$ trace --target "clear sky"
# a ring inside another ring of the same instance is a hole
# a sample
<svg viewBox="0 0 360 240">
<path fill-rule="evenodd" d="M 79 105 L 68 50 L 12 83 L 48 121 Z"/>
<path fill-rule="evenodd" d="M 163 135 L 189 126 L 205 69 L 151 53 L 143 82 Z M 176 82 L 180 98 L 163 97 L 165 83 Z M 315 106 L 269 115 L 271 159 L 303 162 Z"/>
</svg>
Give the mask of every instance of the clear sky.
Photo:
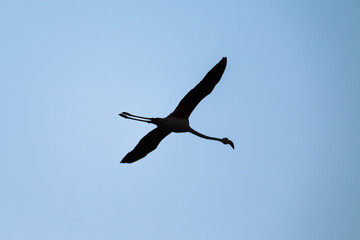
<svg viewBox="0 0 360 240">
<path fill-rule="evenodd" d="M 1 129 L 0 156 L 0 239 L 102 239 L 141 240 L 183 239 L 318 240 L 360 240 L 360 0 L 332 1 L 325 0 L 217 1 L 15 1 L 0 1 L 0 79 Z M 121 160 L 153 126 L 120 118 L 117 114 L 124 111 L 145 116 L 164 117 L 172 111 L 180 100 L 224 56 L 228 56 L 228 65 L 222 79 L 210 96 L 200 103 L 190 118 L 191 127 L 210 136 L 227 137 L 235 143 L 235 150 L 218 142 L 205 140 L 188 133 L 169 135 L 156 150 L 140 161 L 130 165 L 118 164 Z"/>
</svg>

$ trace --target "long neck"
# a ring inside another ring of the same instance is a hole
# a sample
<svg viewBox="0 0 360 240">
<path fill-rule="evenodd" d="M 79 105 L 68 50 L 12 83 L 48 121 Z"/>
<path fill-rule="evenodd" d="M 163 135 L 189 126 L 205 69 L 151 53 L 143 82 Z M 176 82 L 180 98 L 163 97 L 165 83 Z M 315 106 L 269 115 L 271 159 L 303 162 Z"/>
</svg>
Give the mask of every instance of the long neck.
<svg viewBox="0 0 360 240">
<path fill-rule="evenodd" d="M 190 132 L 202 138 L 205 138 L 206 139 L 220 141 L 220 143 L 222 139 L 214 137 L 207 136 L 196 131 L 190 127 L 189 128 L 189 132 Z"/>
</svg>

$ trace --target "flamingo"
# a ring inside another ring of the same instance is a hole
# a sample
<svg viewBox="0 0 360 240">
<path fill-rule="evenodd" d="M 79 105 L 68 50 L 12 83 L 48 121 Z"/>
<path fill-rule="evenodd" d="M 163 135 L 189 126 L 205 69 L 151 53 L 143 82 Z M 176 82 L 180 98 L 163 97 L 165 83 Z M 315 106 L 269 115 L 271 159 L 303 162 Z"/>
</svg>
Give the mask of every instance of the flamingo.
<svg viewBox="0 0 360 240">
<path fill-rule="evenodd" d="M 227 58 L 223 57 L 192 90 L 188 92 L 171 114 L 164 118 L 155 118 L 143 117 L 124 112 L 120 113 L 119 115 L 124 118 L 148 123 L 155 124 L 157 127 L 151 131 L 141 139 L 134 149 L 130 152 L 122 159 L 121 163 L 132 163 L 146 156 L 147 154 L 156 149 L 160 142 L 168 135 L 172 132 L 180 133 L 185 132 L 189 132 L 203 138 L 218 141 L 224 144 L 229 144 L 234 150 L 234 145 L 232 141 L 227 138 L 219 138 L 207 136 L 196 131 L 190 127 L 188 118 L 200 101 L 210 94 L 223 75 L 227 62 Z"/>
</svg>

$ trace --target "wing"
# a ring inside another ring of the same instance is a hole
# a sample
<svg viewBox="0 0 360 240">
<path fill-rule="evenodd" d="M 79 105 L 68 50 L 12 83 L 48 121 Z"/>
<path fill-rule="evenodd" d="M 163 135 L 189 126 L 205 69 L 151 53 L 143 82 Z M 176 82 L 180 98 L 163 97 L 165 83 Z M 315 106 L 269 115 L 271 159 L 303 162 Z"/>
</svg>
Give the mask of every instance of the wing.
<svg viewBox="0 0 360 240">
<path fill-rule="evenodd" d="M 220 80 L 224 72 L 227 62 L 227 58 L 223 57 L 220 62 L 213 67 L 206 75 L 199 84 L 198 84 L 189 92 L 187 94 L 180 102 L 176 108 L 168 117 L 184 118 L 188 118 L 192 112 L 202 99 L 209 95 Z"/>
<path fill-rule="evenodd" d="M 144 157 L 149 153 L 157 148 L 158 145 L 170 132 L 166 130 L 159 128 L 155 128 L 142 138 L 132 151 L 127 154 L 122 160 L 121 163 L 132 163 Z"/>
</svg>

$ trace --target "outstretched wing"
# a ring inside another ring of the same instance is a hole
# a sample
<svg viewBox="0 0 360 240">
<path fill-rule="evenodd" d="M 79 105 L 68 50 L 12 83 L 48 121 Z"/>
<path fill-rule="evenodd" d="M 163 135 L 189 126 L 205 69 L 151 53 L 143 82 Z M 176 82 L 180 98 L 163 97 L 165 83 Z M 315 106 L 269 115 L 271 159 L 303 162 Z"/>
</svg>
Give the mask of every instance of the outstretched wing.
<svg viewBox="0 0 360 240">
<path fill-rule="evenodd" d="M 155 128 L 142 138 L 132 151 L 127 154 L 122 160 L 121 163 L 132 163 L 144 157 L 149 153 L 157 148 L 158 145 L 170 132 L 166 130 L 159 128 Z"/>
<path fill-rule="evenodd" d="M 192 112 L 201 100 L 211 93 L 214 88 L 221 78 L 223 74 L 226 67 L 227 62 L 227 58 L 223 57 L 220 62 L 213 67 L 206 75 L 199 84 L 198 84 L 189 92 L 187 94 L 180 102 L 176 108 L 168 117 L 184 118 L 188 118 Z"/>
</svg>

